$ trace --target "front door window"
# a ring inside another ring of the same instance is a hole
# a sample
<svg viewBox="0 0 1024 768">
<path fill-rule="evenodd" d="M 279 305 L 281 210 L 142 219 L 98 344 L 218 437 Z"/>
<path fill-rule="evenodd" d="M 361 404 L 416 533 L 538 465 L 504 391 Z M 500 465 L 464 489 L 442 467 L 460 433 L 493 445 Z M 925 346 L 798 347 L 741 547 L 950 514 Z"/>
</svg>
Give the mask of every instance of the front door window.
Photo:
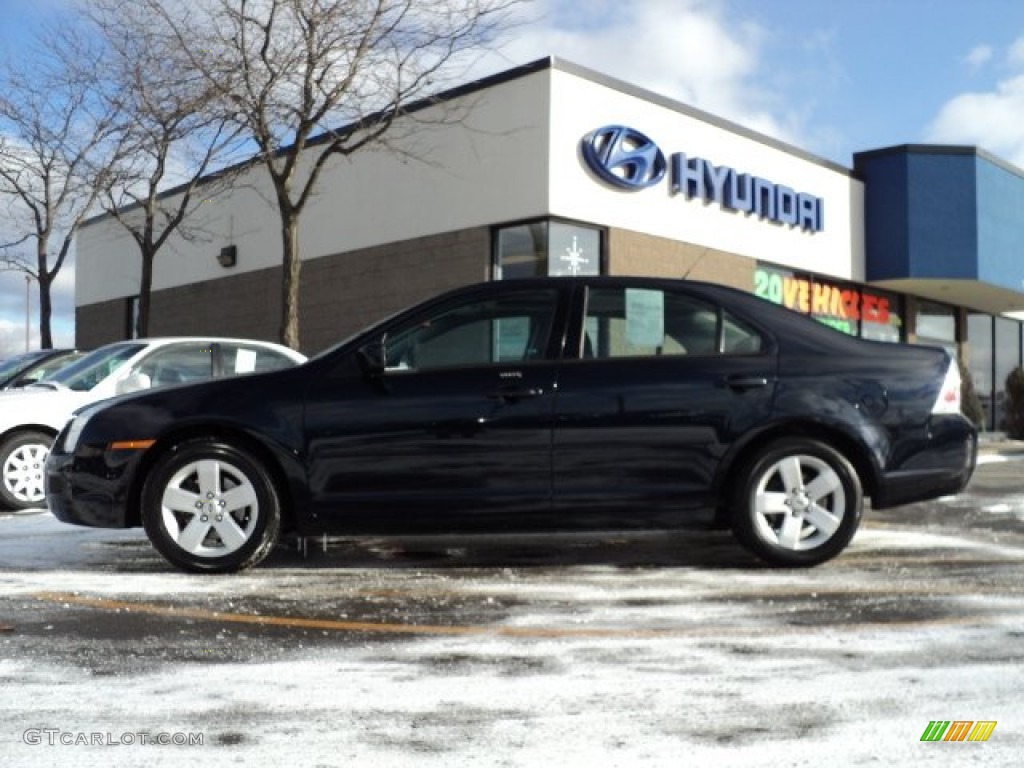
<svg viewBox="0 0 1024 768">
<path fill-rule="evenodd" d="M 388 334 L 386 342 L 386 363 L 388 371 L 424 371 L 456 367 L 474 367 L 526 362 L 543 358 L 547 354 L 558 291 L 554 289 L 534 289 L 442 307 Z"/>
</svg>

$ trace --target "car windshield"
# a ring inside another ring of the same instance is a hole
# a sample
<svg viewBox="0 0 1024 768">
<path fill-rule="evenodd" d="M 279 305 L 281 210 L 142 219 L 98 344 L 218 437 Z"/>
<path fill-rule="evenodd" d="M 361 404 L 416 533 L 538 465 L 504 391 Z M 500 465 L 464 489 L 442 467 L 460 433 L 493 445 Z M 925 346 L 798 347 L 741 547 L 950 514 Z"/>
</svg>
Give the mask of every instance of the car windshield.
<svg viewBox="0 0 1024 768">
<path fill-rule="evenodd" d="M 0 379 L 5 379 L 16 373 L 35 360 L 40 358 L 47 353 L 43 351 L 34 351 L 20 354 L 2 361 L 0 361 Z"/>
<path fill-rule="evenodd" d="M 70 365 L 48 377 L 47 381 L 56 383 L 71 390 L 80 391 L 88 391 L 92 389 L 104 379 L 111 375 L 127 361 L 144 348 L 145 344 L 135 343 L 124 343 L 106 346 L 91 352 Z"/>
</svg>

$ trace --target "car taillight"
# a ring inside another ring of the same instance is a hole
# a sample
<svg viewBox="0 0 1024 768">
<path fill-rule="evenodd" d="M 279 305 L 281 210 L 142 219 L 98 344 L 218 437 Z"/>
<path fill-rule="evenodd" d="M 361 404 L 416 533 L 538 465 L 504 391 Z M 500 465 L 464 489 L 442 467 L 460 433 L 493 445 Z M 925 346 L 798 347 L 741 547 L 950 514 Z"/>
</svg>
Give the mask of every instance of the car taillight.
<svg viewBox="0 0 1024 768">
<path fill-rule="evenodd" d="M 951 360 L 941 387 L 932 409 L 932 414 L 957 414 L 961 412 L 961 379 L 956 361 Z"/>
</svg>

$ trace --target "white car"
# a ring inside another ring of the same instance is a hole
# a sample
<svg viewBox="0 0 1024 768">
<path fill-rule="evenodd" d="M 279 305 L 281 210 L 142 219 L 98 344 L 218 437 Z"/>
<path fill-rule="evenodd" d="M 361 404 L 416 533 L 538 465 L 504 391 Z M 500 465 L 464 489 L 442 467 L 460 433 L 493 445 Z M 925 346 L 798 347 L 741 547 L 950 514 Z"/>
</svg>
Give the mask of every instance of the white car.
<svg viewBox="0 0 1024 768">
<path fill-rule="evenodd" d="M 13 509 L 41 506 L 45 499 L 44 465 L 54 438 L 77 408 L 117 395 L 156 387 L 290 367 L 305 361 L 304 355 L 280 345 L 254 340 L 201 337 L 174 337 L 130 340 L 111 344 L 95 350 L 44 380 L 26 388 L 0 392 L 0 505 Z"/>
</svg>

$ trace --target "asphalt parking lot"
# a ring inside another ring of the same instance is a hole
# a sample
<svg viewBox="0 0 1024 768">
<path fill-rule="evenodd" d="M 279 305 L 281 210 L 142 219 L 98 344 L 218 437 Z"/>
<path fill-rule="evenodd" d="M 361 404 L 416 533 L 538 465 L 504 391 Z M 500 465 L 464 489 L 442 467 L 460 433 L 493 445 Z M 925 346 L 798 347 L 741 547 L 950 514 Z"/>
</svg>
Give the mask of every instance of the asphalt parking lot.
<svg viewBox="0 0 1024 768">
<path fill-rule="evenodd" d="M 967 493 L 937 502 L 868 514 L 848 552 L 829 564 L 802 572 L 762 568 L 723 534 L 667 534 L 637 536 L 440 538 L 309 541 L 277 552 L 263 567 L 237 576 L 203 577 L 172 572 L 138 531 L 100 531 L 61 525 L 44 512 L 0 516 L 0 749 L 4 765 L 258 765 L 489 766 L 760 766 L 861 765 L 1019 765 L 1024 763 L 1024 510 L 1023 455 L 1008 444 L 990 448 Z M 922 735 L 936 722 L 994 723 L 986 741 L 922 741 Z"/>
</svg>

